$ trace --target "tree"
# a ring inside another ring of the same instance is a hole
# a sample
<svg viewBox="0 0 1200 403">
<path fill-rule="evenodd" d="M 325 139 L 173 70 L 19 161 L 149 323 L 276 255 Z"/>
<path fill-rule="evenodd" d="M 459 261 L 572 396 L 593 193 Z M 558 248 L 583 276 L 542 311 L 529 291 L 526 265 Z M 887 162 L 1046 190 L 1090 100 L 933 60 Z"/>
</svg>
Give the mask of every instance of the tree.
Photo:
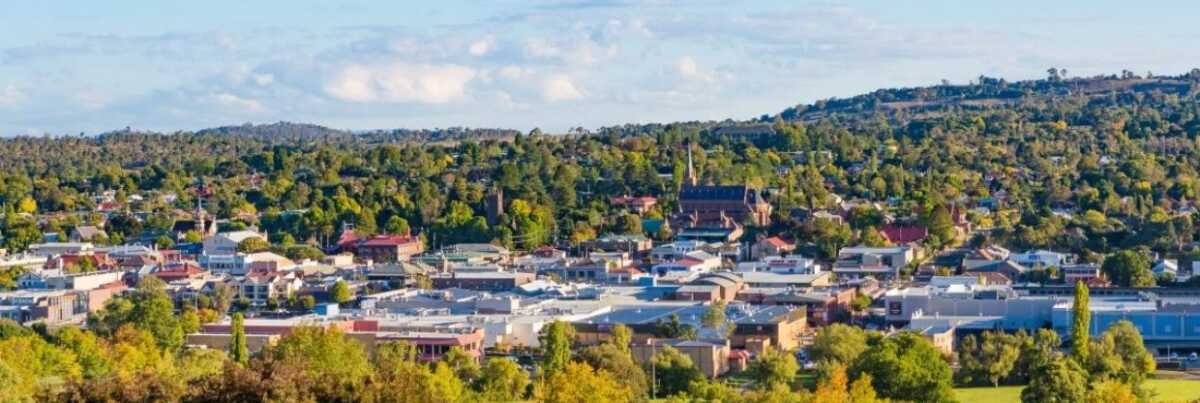
<svg viewBox="0 0 1200 403">
<path fill-rule="evenodd" d="M 727 304 L 723 301 L 718 301 L 709 305 L 706 309 L 701 318 L 701 322 L 703 326 L 712 329 L 718 329 L 723 328 L 726 324 L 726 308 Z"/>
<path fill-rule="evenodd" d="M 618 323 L 610 329 L 611 338 L 609 340 L 610 343 L 625 354 L 630 354 L 630 346 L 632 342 L 632 332 L 628 326 Z"/>
<path fill-rule="evenodd" d="M 244 322 L 244 316 L 240 313 L 235 313 L 232 317 L 230 347 L 230 357 L 232 361 L 243 365 L 247 363 L 249 359 L 249 353 L 247 349 Z"/>
<path fill-rule="evenodd" d="M 1087 396 L 1087 381 L 1083 372 L 1074 360 L 1052 360 L 1034 371 L 1027 386 L 1021 390 L 1021 401 L 1028 403 L 1070 403 L 1083 401 Z"/>
<path fill-rule="evenodd" d="M 704 376 L 695 366 L 689 357 L 672 347 L 665 345 L 652 358 L 652 371 L 655 377 L 652 381 L 657 385 L 656 390 L 659 398 L 687 391 L 692 382 L 703 380 Z"/>
<path fill-rule="evenodd" d="M 1058 351 L 1062 343 L 1058 333 L 1049 329 L 1039 329 L 1033 337 L 1025 336 L 1020 331 L 1018 335 L 1021 339 L 1021 353 L 1012 375 L 1014 382 L 1019 383 L 1026 383 L 1036 369 L 1046 364 L 1060 355 Z"/>
<path fill-rule="evenodd" d="M 339 280 L 331 287 L 330 294 L 332 301 L 339 304 L 343 304 L 350 301 L 353 297 L 348 285 L 345 280 Z"/>
<path fill-rule="evenodd" d="M 877 342 L 867 350 L 861 354 L 851 367 L 850 373 L 853 378 L 870 375 L 876 392 L 881 396 L 890 399 L 929 402 L 949 402 L 954 401 L 952 386 L 952 370 L 942 357 L 941 352 L 922 336 L 911 332 L 902 332 Z"/>
<path fill-rule="evenodd" d="M 1118 285 L 1129 287 L 1151 287 L 1156 284 L 1151 267 L 1151 262 L 1147 254 L 1140 250 L 1122 250 L 1106 257 L 1102 266 L 1102 270 L 1109 280 Z"/>
<path fill-rule="evenodd" d="M 860 238 L 860 243 L 867 246 L 878 247 L 889 246 L 890 242 L 874 227 L 868 227 L 862 231 Z"/>
<path fill-rule="evenodd" d="M 304 295 L 297 298 L 297 302 L 301 310 L 306 311 L 310 311 L 315 308 L 316 302 L 315 297 L 311 295 Z"/>
<path fill-rule="evenodd" d="M 1081 281 L 1076 283 L 1074 297 L 1074 303 L 1072 309 L 1072 324 L 1070 336 L 1071 337 L 1072 355 L 1076 362 L 1080 364 L 1088 362 L 1088 352 L 1090 332 L 1090 326 L 1089 293 L 1088 287 Z"/>
<path fill-rule="evenodd" d="M 523 399 L 529 380 L 528 374 L 513 361 L 505 358 L 490 358 L 484 366 L 480 376 L 476 382 L 476 388 L 480 393 L 480 397 L 485 401 L 518 401 Z"/>
<path fill-rule="evenodd" d="M 658 319 L 655 323 L 653 332 L 655 336 L 663 338 L 674 339 L 686 339 L 691 340 L 696 338 L 696 330 L 692 325 L 683 323 L 677 314 L 673 314 L 666 320 Z"/>
<path fill-rule="evenodd" d="M 159 347 L 172 351 L 183 345 L 184 334 L 180 322 L 174 312 L 174 304 L 171 298 L 165 291 L 165 284 L 155 276 L 147 276 L 140 280 L 136 289 L 132 294 L 132 307 L 128 313 L 127 320 L 140 329 L 145 330 L 151 333 Z"/>
<path fill-rule="evenodd" d="M 251 253 L 264 251 L 269 249 L 270 245 L 263 239 L 259 237 L 248 237 L 237 244 L 237 251 L 243 253 Z"/>
<path fill-rule="evenodd" d="M 772 348 L 767 348 L 755 360 L 750 363 L 746 371 L 749 377 L 759 389 L 769 389 L 779 387 L 786 387 L 791 384 L 799 367 L 793 354 Z"/>
<path fill-rule="evenodd" d="M 579 358 L 593 368 L 605 371 L 611 374 L 620 374 L 622 383 L 628 387 L 635 396 L 646 396 L 650 389 L 648 375 L 634 360 L 627 347 L 623 350 L 613 343 L 604 343 L 599 345 L 587 347 L 579 353 Z"/>
<path fill-rule="evenodd" d="M 551 403 L 608 402 L 629 402 L 633 400 L 634 396 L 629 389 L 616 380 L 613 375 L 605 371 L 596 371 L 585 363 L 570 362 L 559 371 L 552 374 L 536 387 L 536 401 Z"/>
<path fill-rule="evenodd" d="M 831 365 L 849 365 L 855 361 L 861 353 L 867 349 L 867 334 L 862 328 L 836 323 L 820 328 L 812 344 L 808 348 L 808 358 L 822 366 Z"/>
<path fill-rule="evenodd" d="M 345 336 L 342 331 L 335 327 L 300 326 L 293 329 L 291 333 L 279 340 L 278 344 L 271 349 L 269 356 L 276 362 L 289 365 L 296 365 L 304 376 L 321 381 L 309 386 L 315 393 L 322 396 L 337 396 L 345 391 L 358 388 L 371 374 L 371 368 L 363 347 L 356 341 Z M 446 374 L 453 379 L 453 373 L 447 367 Z"/>
<path fill-rule="evenodd" d="M 1130 385 L 1113 380 L 1106 380 L 1094 384 L 1087 395 L 1087 402 L 1092 403 L 1134 403 L 1140 400 Z"/>
<path fill-rule="evenodd" d="M 543 351 L 543 361 L 540 369 L 545 375 L 549 376 L 565 368 L 570 361 L 571 357 L 571 349 L 574 342 L 575 330 L 572 325 L 564 321 L 557 321 L 557 320 L 544 327 L 539 338 Z"/>
<path fill-rule="evenodd" d="M 988 380 L 994 387 L 999 386 L 1000 381 L 1008 377 L 1015 366 L 1020 355 L 1020 341 L 1015 336 L 999 332 L 989 332 L 982 333 L 982 341 L 978 345 L 974 335 L 970 335 L 963 339 L 959 353 L 960 372 L 969 383 L 972 379 Z"/>
<path fill-rule="evenodd" d="M 1141 388 L 1143 381 L 1154 371 L 1156 366 L 1152 354 L 1147 351 L 1140 333 L 1134 325 L 1122 319 L 1111 326 L 1096 340 L 1092 341 L 1089 347 L 1088 360 L 1084 368 L 1089 373 L 1092 380 L 1112 379 L 1128 385 L 1139 395 L 1145 394 Z"/>
<path fill-rule="evenodd" d="M 385 227 L 386 231 L 391 234 L 409 234 L 411 230 L 409 223 L 405 218 L 397 215 L 389 218 Z"/>
<path fill-rule="evenodd" d="M 623 214 L 621 217 L 616 230 L 623 234 L 635 234 L 639 235 L 643 233 L 641 218 L 635 214 Z"/>
<path fill-rule="evenodd" d="M 828 371 L 829 375 L 820 383 L 814 391 L 812 403 L 841 403 L 850 401 L 850 395 L 848 389 L 848 379 L 845 366 L 840 364 L 836 364 Z"/>
<path fill-rule="evenodd" d="M 469 384 L 479 378 L 482 370 L 476 358 L 466 353 L 462 348 L 456 346 L 451 348 L 442 357 L 441 362 L 446 364 L 462 382 Z"/>
</svg>

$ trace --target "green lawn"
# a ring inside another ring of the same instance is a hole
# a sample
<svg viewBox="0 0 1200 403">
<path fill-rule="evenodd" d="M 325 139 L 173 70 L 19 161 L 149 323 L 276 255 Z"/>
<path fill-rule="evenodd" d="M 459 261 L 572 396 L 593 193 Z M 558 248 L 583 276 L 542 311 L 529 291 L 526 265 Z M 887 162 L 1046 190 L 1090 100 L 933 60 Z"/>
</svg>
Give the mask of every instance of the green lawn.
<svg viewBox="0 0 1200 403">
<path fill-rule="evenodd" d="M 1200 381 L 1189 380 L 1153 379 L 1147 381 L 1146 385 L 1156 393 L 1155 402 L 1186 402 L 1200 398 Z M 998 388 L 982 387 L 956 388 L 956 393 L 959 401 L 966 403 L 1001 403 L 1018 402 L 1022 386 L 1003 386 Z"/>
</svg>

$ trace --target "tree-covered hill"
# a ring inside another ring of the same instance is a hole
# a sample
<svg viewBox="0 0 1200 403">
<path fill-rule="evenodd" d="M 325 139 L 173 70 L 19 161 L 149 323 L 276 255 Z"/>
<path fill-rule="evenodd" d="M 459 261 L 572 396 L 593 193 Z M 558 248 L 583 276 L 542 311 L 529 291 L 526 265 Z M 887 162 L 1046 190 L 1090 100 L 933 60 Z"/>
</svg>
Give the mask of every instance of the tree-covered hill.
<svg viewBox="0 0 1200 403">
<path fill-rule="evenodd" d="M 221 218 L 241 217 L 276 234 L 323 244 L 346 222 L 368 232 L 410 227 L 441 242 L 494 241 L 525 249 L 544 244 L 571 245 L 609 231 L 626 231 L 624 213 L 608 204 L 610 195 L 658 195 L 661 204 L 647 216 L 661 219 L 675 211 L 674 198 L 682 182 L 690 148 L 703 183 L 744 184 L 761 189 L 776 209 L 772 227 L 755 229 L 751 234 L 780 233 L 829 246 L 864 241 L 885 215 L 926 225 L 944 236 L 945 211 L 967 211 L 976 228 L 990 229 L 992 240 L 1016 248 L 1063 248 L 1093 258 L 1127 248 L 1143 247 L 1169 254 L 1184 254 L 1195 235 L 1193 219 L 1200 183 L 1200 102 L 1197 97 L 1200 72 L 1173 77 L 1116 76 L 1072 79 L 1057 71 L 1046 79 L 1012 83 L 985 77 L 970 85 L 882 90 L 844 100 L 827 100 L 752 121 L 691 122 L 627 125 L 556 135 L 518 135 L 514 130 L 455 130 L 350 132 L 290 123 L 164 134 L 121 131 L 94 137 L 20 137 L 0 140 L 0 203 L 9 213 L 0 231 L 10 249 L 21 249 L 24 237 L 77 224 L 79 217 L 50 219 L 45 214 L 94 211 L 106 190 L 132 214 L 125 227 L 109 228 L 109 233 L 128 237 L 169 224 L 174 209 L 194 209 L 196 184 L 202 182 L 211 194 L 207 207 Z M 793 211 L 841 208 L 838 199 L 877 201 L 886 211 L 852 211 L 846 227 L 817 227 L 791 219 Z M 500 189 L 510 205 L 507 216 L 490 224 L 485 221 L 485 194 Z M 36 221 L 22 218 L 21 212 L 42 214 Z"/>
</svg>

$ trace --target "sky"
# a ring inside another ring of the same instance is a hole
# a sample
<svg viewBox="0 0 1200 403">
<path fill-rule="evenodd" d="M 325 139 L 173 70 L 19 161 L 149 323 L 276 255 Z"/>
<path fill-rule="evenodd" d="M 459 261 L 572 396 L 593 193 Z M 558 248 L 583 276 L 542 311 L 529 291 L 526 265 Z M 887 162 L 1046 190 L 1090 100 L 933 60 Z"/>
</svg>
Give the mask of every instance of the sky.
<svg viewBox="0 0 1200 403">
<path fill-rule="evenodd" d="M 342 129 L 489 127 L 553 132 L 634 123 L 752 118 L 822 99 L 851 96 L 882 88 L 968 82 L 982 75 L 1016 80 L 1045 77 L 1048 67 L 1066 68 L 1072 77 L 1129 71 L 1179 74 L 1200 66 L 1200 1 L 1056 1 L 907 1 L 903 0 L 801 1 L 539 0 L 415 1 L 214 0 L 181 2 L 154 0 L 11 1 L 0 16 L 0 135 L 95 134 L 122 128 L 167 131 L 282 121 L 314 123 Z"/>
</svg>

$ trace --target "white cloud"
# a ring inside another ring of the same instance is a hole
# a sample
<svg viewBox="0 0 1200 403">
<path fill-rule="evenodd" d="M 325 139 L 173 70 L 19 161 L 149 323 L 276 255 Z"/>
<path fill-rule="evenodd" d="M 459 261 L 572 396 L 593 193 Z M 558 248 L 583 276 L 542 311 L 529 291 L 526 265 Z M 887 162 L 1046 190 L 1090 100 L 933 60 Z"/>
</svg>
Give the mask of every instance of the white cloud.
<svg viewBox="0 0 1200 403">
<path fill-rule="evenodd" d="M 264 107 L 259 101 L 242 97 L 229 93 L 218 93 L 210 96 L 209 101 L 222 107 L 236 110 L 252 114 L 256 114 L 265 111 Z"/>
<path fill-rule="evenodd" d="M 474 69 L 455 64 L 437 65 L 424 64 L 418 65 L 396 63 L 377 66 L 351 65 L 344 68 L 325 84 L 324 89 L 327 94 L 343 101 L 363 103 L 415 103 L 438 104 L 446 103 L 464 98 L 466 94 L 467 85 L 479 75 Z"/>
<path fill-rule="evenodd" d="M 262 86 L 267 86 L 271 85 L 274 81 L 274 75 L 270 74 L 253 74 L 252 79 L 257 85 Z"/>
<path fill-rule="evenodd" d="M 585 95 L 572 81 L 569 76 L 562 74 L 555 74 L 546 78 L 542 83 L 542 91 L 543 99 L 548 102 L 553 102 L 575 100 L 583 98 Z"/>
<path fill-rule="evenodd" d="M 702 71 L 693 58 L 689 56 L 686 56 L 679 59 L 676 64 L 676 72 L 682 77 L 687 79 L 708 82 L 713 80 L 712 74 Z"/>
<path fill-rule="evenodd" d="M 10 84 L 0 90 L 0 108 L 13 108 L 23 103 L 28 99 L 27 95 L 13 84 Z"/>
<path fill-rule="evenodd" d="M 483 56 L 489 53 L 494 48 L 494 37 L 490 36 L 471 43 L 468 48 L 469 53 L 474 56 Z"/>
</svg>

